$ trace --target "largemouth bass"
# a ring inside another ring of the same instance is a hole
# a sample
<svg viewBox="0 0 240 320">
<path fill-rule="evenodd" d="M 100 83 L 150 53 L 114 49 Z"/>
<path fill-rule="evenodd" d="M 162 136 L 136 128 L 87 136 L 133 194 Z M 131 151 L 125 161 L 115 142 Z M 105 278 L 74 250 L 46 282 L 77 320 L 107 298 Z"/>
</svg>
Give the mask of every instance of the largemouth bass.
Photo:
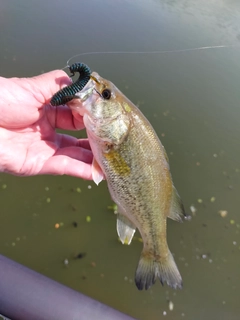
<svg viewBox="0 0 240 320">
<path fill-rule="evenodd" d="M 82 115 L 94 157 L 93 168 L 93 179 L 97 184 L 105 177 L 113 201 L 117 204 L 119 211 L 117 218 L 117 232 L 122 243 L 130 244 L 136 229 L 140 231 L 143 242 L 143 248 L 135 276 L 135 283 L 139 290 L 148 289 L 159 278 L 162 284 L 166 282 L 172 288 L 182 288 L 182 279 L 168 246 L 166 234 L 166 223 L 167 217 L 177 221 L 181 221 L 181 217 L 184 213 L 182 202 L 173 184 L 170 172 L 168 158 L 165 150 L 153 128 L 149 122 L 136 106 L 112 83 L 93 72 L 91 75 L 91 79 L 81 92 L 77 93 L 74 99 L 67 105 L 72 109 L 74 116 Z"/>
</svg>

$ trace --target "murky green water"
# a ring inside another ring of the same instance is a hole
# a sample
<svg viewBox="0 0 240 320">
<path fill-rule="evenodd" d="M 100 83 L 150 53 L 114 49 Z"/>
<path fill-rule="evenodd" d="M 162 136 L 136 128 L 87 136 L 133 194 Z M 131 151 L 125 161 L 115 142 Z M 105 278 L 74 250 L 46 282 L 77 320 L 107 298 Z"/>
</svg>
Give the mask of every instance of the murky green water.
<svg viewBox="0 0 240 320">
<path fill-rule="evenodd" d="M 0 252 L 5 255 L 56 280 L 142 320 L 149 319 L 239 319 L 240 261 L 240 199 L 239 195 L 240 185 L 240 89 L 240 48 L 224 48 L 159 54 L 129 54 L 87 55 L 74 59 L 84 62 L 104 77 L 110 79 L 134 102 L 139 105 L 156 130 L 168 152 L 173 178 L 186 207 L 193 219 L 182 224 L 168 221 L 168 240 L 184 280 L 184 290 L 175 291 L 157 284 L 146 292 L 139 292 L 132 281 L 142 245 L 137 239 L 129 246 L 122 246 L 117 239 L 114 213 L 106 208 L 112 203 L 104 182 L 98 187 L 93 183 L 70 177 L 59 177 L 45 176 L 22 178 L 0 174 Z M 211 0 L 173 1 L 154 0 L 130 1 L 58 1 L 13 1 L 1 0 L 0 5 L 0 74 L 7 77 L 16 76 L 25 77 L 65 66 L 68 59 L 75 54 L 92 51 L 130 51 L 177 50 L 199 47 L 223 45 L 240 45 L 240 5 L 238 1 Z M 73 259 L 78 253 L 87 253 L 83 259 Z M 226 217 L 220 216 L 219 211 L 227 211 Z M 191 214 L 190 205 L 196 209 L 195 215 Z M 169 301 L 173 302 L 174 308 L 169 311 Z M 54 228 L 56 223 L 62 224 L 59 229 Z M 65 266 L 63 260 L 68 258 L 69 264 Z M 91 222 L 86 221 L 87 216 L 91 216 Z M 74 133 L 79 137 L 83 133 Z M 72 226 L 77 221 L 77 227 Z"/>
</svg>

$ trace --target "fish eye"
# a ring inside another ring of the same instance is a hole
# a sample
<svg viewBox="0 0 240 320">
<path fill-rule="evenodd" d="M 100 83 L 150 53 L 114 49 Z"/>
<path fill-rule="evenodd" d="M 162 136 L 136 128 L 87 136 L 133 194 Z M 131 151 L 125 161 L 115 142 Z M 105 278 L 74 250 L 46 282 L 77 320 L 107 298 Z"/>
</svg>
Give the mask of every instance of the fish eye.
<svg viewBox="0 0 240 320">
<path fill-rule="evenodd" d="M 103 98 L 107 100 L 110 99 L 111 95 L 111 91 L 109 89 L 105 89 L 101 92 L 103 93 L 101 94 Z"/>
</svg>

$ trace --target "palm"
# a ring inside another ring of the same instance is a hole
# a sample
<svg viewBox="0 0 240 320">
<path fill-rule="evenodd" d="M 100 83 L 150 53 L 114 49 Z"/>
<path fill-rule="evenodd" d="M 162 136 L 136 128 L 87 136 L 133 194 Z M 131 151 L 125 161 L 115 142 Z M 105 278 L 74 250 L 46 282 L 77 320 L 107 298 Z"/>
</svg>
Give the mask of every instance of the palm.
<svg viewBox="0 0 240 320">
<path fill-rule="evenodd" d="M 19 175 L 54 174 L 67 174 L 82 177 L 87 179 L 91 179 L 91 170 L 92 154 L 87 140 L 79 140 L 71 136 L 56 133 L 54 128 L 59 128 L 71 130 L 82 129 L 83 124 L 80 118 L 78 121 L 74 119 L 69 109 L 63 106 L 56 108 L 49 105 L 49 101 L 53 94 L 57 91 L 64 85 L 68 85 L 71 82 L 63 71 L 54 71 L 35 78 L 25 79 L 8 79 L 0 78 L 0 85 L 3 96 L 0 107 L 0 171 L 8 172 Z"/>
</svg>

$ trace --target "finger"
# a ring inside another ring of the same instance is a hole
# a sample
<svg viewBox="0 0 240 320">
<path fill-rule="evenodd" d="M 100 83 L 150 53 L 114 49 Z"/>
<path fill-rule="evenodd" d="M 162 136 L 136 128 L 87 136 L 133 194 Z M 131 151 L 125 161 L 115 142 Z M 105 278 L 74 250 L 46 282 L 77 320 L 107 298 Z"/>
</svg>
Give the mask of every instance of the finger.
<svg viewBox="0 0 240 320">
<path fill-rule="evenodd" d="M 91 149 L 88 139 L 78 139 L 72 136 L 71 136 L 64 134 L 58 134 L 62 137 L 60 138 L 61 140 L 59 146 L 60 147 L 62 148 L 67 147 L 75 146 L 76 147 L 83 148 L 88 150 L 92 150 Z"/>
<path fill-rule="evenodd" d="M 81 116 L 77 120 L 74 116 L 73 118 L 72 112 L 66 105 L 57 107 L 49 105 L 45 105 L 45 111 L 48 119 L 51 125 L 54 129 L 57 128 L 67 130 L 80 130 L 84 128 L 83 119 Z"/>
<path fill-rule="evenodd" d="M 90 150 L 78 147 L 70 146 L 72 147 L 59 148 L 56 152 L 54 156 L 58 156 L 60 155 L 75 159 L 79 161 L 82 161 L 86 163 L 91 164 L 93 159 L 93 156 L 91 151 Z"/>
<path fill-rule="evenodd" d="M 48 103 L 53 95 L 58 91 L 64 87 L 71 84 L 73 82 L 63 70 L 55 70 L 29 79 L 35 87 L 35 89 L 34 93 L 35 93 L 39 92 L 42 96 L 41 102 L 44 103 Z"/>
<path fill-rule="evenodd" d="M 77 120 L 73 115 L 71 110 L 66 106 L 60 106 L 56 108 L 56 127 L 68 130 L 80 130 L 84 128 L 85 128 L 83 121 L 83 117 L 79 116 Z"/>
<path fill-rule="evenodd" d="M 83 148 L 86 149 L 91 150 L 91 147 L 88 139 L 79 139 L 78 142 L 78 146 Z"/>
<path fill-rule="evenodd" d="M 92 180 L 92 165 L 68 157 L 63 155 L 56 155 L 49 159 L 44 165 L 39 173 L 40 174 L 62 175 L 68 175 L 73 176 L 87 180 Z"/>
</svg>

